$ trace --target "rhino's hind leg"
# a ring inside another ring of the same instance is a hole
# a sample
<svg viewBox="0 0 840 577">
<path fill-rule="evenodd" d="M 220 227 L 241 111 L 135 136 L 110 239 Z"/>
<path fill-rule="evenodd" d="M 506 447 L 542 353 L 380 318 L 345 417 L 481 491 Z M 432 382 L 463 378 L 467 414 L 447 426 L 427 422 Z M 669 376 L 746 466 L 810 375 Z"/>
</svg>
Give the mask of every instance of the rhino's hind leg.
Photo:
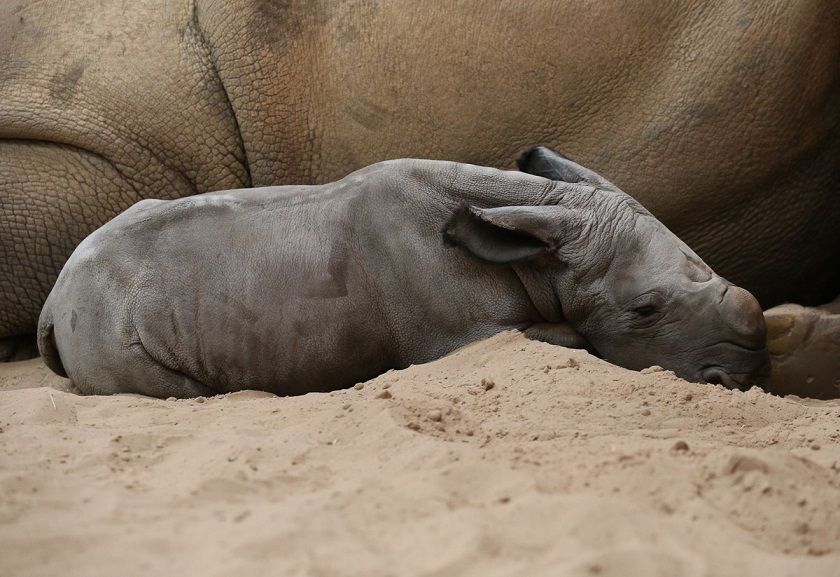
<svg viewBox="0 0 840 577">
<path fill-rule="evenodd" d="M 161 398 L 192 398 L 202 396 L 215 396 L 220 392 L 185 374 L 165 366 L 149 355 L 145 348 L 139 342 L 122 348 L 119 352 L 111 351 L 103 351 L 95 358 L 86 358 L 78 369 L 68 365 L 68 372 L 73 383 L 84 395 L 103 395 L 131 393 Z"/>
<path fill-rule="evenodd" d="M 782 395 L 789 394 L 820 399 L 840 398 L 840 297 L 830 304 L 812 308 L 791 304 L 786 304 L 767 310 L 765 314 L 768 330 L 768 345 L 771 355 L 771 368 L 770 375 L 763 387 L 771 393 Z"/>
<path fill-rule="evenodd" d="M 187 375 L 164 366 L 156 362 L 151 366 L 147 366 L 144 372 L 144 378 L 136 380 L 136 390 L 130 391 L 145 395 L 152 396 L 164 399 L 172 397 L 177 398 L 193 398 L 201 396 L 211 397 L 221 393 L 211 388 Z"/>
<path fill-rule="evenodd" d="M 28 334 L 11 337 L 0 338 L 0 362 L 8 362 L 28 360 L 38 356 L 38 349 L 35 334 Z"/>
</svg>

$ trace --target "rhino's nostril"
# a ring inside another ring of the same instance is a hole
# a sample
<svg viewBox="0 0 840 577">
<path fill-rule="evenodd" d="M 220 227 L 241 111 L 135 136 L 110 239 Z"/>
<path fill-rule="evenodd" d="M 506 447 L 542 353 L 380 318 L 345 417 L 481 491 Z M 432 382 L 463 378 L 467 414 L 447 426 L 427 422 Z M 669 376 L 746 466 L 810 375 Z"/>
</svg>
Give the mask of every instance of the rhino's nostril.
<svg viewBox="0 0 840 577">
<path fill-rule="evenodd" d="M 701 376 L 704 382 L 711 384 L 720 384 L 727 388 L 734 389 L 739 388 L 737 384 L 733 382 L 729 375 L 722 369 L 718 367 L 710 367 L 702 371 Z"/>
</svg>

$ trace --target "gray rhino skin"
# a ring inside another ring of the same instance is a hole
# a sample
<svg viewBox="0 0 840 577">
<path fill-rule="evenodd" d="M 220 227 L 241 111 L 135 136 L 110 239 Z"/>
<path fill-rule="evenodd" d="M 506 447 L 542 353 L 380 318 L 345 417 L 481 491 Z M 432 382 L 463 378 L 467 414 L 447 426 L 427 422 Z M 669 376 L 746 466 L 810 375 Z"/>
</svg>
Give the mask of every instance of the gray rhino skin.
<svg viewBox="0 0 840 577">
<path fill-rule="evenodd" d="M 0 357 L 14 355 L 15 335 L 34 334 L 41 306 L 67 257 L 85 236 L 140 199 L 176 197 L 242 187 L 332 182 L 359 168 L 393 157 L 434 158 L 507 168 L 525 145 L 545 142 L 608 175 L 696 251 L 717 272 L 753 293 L 766 308 L 785 301 L 816 305 L 840 295 L 840 33 L 840 3 L 823 0 L 770 0 L 762 1 L 632 0 L 620 3 L 583 0 L 514 0 L 505 2 L 430 0 L 419 3 L 392 1 L 147 0 L 140 2 L 5 0 L 0 3 L 0 329 Z"/>
<path fill-rule="evenodd" d="M 744 387 L 765 371 L 768 361 L 764 317 L 754 297 L 717 276 L 691 250 L 638 203 L 599 176 L 558 156 L 563 183 L 521 173 L 441 161 L 401 160 L 378 163 L 331 184 L 232 190 L 169 201 L 143 200 L 83 240 L 66 264 L 45 304 L 38 326 L 38 343 L 46 364 L 90 395 L 130 392 L 160 397 L 187 397 L 254 388 L 284 395 L 344 388 L 386 371 L 436 359 L 461 346 L 507 329 L 522 329 L 531 336 L 552 343 L 593 348 L 609 361 L 637 370 L 656 363 L 689 380 Z"/>
</svg>

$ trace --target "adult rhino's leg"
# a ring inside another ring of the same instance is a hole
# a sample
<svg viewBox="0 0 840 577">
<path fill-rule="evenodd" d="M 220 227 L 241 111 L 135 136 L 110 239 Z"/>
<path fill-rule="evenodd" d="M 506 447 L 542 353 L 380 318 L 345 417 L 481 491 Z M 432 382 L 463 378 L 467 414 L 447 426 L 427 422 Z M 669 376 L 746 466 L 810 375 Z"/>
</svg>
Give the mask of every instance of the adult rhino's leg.
<svg viewBox="0 0 840 577">
<path fill-rule="evenodd" d="M 804 307 L 793 304 L 786 304 L 764 311 L 768 329 L 768 345 L 771 355 L 771 373 L 763 388 L 771 392 L 782 395 L 787 394 L 824 399 L 840 398 L 840 296 L 834 302 L 818 307 Z"/>
<path fill-rule="evenodd" d="M 80 149 L 46 142 L 17 140 L 0 140 L 0 361 L 17 360 L 37 356 L 34 338 L 39 312 L 62 266 L 76 245 L 96 228 L 140 198 L 116 168 L 102 157 Z"/>
<path fill-rule="evenodd" d="M 35 335 L 31 334 L 27 334 L 10 337 L 0 338 L 0 362 L 9 362 L 21 360 L 26 360 L 38 356 L 38 349 Z"/>
</svg>

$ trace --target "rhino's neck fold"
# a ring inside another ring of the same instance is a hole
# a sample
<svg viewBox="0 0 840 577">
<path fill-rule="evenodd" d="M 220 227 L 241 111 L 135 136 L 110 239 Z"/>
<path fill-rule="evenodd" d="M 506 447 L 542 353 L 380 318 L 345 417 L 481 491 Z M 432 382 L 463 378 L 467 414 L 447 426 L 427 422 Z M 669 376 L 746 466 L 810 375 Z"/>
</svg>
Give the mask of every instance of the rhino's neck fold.
<svg viewBox="0 0 840 577">
<path fill-rule="evenodd" d="M 519 279 L 527 296 L 540 316 L 540 322 L 559 323 L 565 321 L 559 299 L 548 277 L 544 271 L 540 271 L 531 265 L 520 265 L 512 268 Z"/>
</svg>

